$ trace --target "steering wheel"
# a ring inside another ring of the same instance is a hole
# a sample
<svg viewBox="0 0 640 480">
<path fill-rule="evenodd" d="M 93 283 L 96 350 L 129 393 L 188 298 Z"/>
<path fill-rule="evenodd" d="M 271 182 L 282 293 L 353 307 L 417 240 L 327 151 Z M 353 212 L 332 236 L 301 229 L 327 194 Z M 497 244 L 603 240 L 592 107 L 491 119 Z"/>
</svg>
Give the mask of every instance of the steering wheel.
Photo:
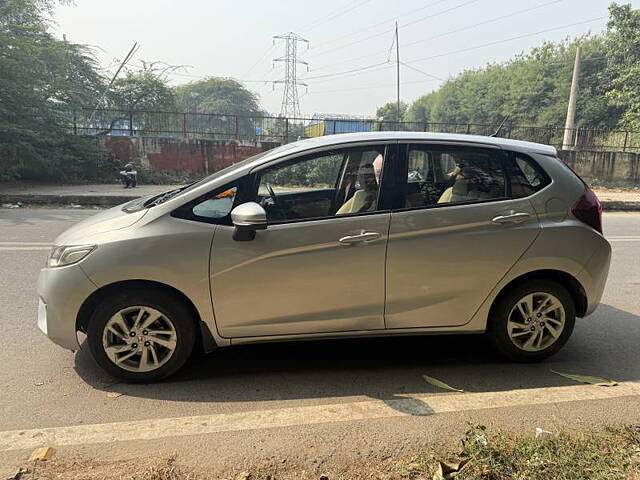
<svg viewBox="0 0 640 480">
<path fill-rule="evenodd" d="M 265 186 L 274 205 L 280 212 L 282 215 L 284 219 L 288 219 L 286 213 L 270 183 L 266 182 Z"/>
</svg>

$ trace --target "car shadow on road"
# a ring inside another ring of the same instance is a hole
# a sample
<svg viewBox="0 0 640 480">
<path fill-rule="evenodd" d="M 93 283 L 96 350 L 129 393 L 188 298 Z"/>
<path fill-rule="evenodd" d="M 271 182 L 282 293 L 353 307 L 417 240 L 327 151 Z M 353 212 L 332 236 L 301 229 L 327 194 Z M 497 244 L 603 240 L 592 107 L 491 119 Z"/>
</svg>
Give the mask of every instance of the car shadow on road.
<svg viewBox="0 0 640 480">
<path fill-rule="evenodd" d="M 425 374 L 469 392 L 489 392 L 569 385 L 573 382 L 550 371 L 594 375 L 621 381 L 640 380 L 640 351 L 637 346 L 640 338 L 640 316 L 602 304 L 594 315 L 577 321 L 573 336 L 563 350 L 554 357 L 540 364 L 524 364 L 510 363 L 497 355 L 483 335 L 454 335 L 333 340 L 250 345 L 218 349 L 213 354 L 196 356 L 176 375 L 161 383 L 142 385 L 115 383 L 94 362 L 85 348 L 76 355 L 75 370 L 86 382 L 97 389 L 120 392 L 130 396 L 186 402 L 238 403 L 327 398 L 364 397 L 380 399 L 392 407 L 414 415 L 429 414 L 428 405 L 408 401 L 412 395 L 446 393 L 424 382 Z"/>
</svg>

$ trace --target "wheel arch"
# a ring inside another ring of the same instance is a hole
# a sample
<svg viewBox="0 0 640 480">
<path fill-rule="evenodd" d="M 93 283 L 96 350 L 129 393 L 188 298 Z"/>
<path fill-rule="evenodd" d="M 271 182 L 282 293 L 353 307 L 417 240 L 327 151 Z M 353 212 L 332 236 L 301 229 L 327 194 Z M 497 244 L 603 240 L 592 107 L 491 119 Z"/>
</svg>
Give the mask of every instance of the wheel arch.
<svg viewBox="0 0 640 480">
<path fill-rule="evenodd" d="M 174 287 L 160 282 L 148 280 L 126 280 L 112 283 L 101 287 L 95 291 L 84 301 L 79 310 L 76 319 L 76 331 L 86 333 L 91 316 L 101 301 L 109 295 L 114 294 L 123 290 L 129 290 L 137 288 L 144 288 L 167 292 L 177 297 L 191 310 L 193 317 L 196 336 L 196 343 L 203 346 L 202 347 L 206 353 L 216 348 L 216 343 L 206 323 L 202 321 L 200 314 L 192 301 L 182 292 Z"/>
<path fill-rule="evenodd" d="M 585 289 L 579 281 L 572 275 L 563 271 L 551 269 L 542 269 L 523 274 L 513 279 L 501 289 L 499 293 L 494 299 L 490 308 L 488 320 L 491 318 L 494 308 L 499 302 L 501 298 L 514 288 L 529 280 L 540 279 L 553 280 L 565 287 L 569 292 L 573 298 L 577 317 L 585 317 L 588 306 L 588 300 Z"/>
</svg>

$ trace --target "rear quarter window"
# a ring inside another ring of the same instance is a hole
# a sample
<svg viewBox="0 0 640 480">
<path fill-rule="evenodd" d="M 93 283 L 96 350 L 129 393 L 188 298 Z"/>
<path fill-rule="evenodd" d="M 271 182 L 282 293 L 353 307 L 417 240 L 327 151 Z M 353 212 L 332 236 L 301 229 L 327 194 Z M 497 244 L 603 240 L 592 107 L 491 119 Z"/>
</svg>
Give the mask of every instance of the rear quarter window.
<svg viewBox="0 0 640 480">
<path fill-rule="evenodd" d="M 511 198 L 522 198 L 533 194 L 547 186 L 550 182 L 550 178 L 538 164 L 530 157 L 524 154 L 514 152 L 509 156 L 508 165 L 508 172 L 510 181 L 511 193 Z"/>
</svg>

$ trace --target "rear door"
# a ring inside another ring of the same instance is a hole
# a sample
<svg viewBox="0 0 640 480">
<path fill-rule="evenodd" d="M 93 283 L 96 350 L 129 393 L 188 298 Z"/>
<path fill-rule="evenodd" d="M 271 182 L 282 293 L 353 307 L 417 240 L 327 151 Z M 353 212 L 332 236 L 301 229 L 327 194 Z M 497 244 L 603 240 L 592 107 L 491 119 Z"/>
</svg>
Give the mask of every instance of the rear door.
<svg viewBox="0 0 640 480">
<path fill-rule="evenodd" d="M 387 256 L 387 280 L 385 322 L 387 329 L 456 326 L 467 323 L 497 283 L 534 241 L 540 228 L 535 211 L 527 198 L 512 198 L 508 172 L 511 160 L 501 149 L 493 148 L 423 144 L 409 144 L 401 147 L 402 152 L 397 181 L 404 183 L 391 216 Z"/>
</svg>

